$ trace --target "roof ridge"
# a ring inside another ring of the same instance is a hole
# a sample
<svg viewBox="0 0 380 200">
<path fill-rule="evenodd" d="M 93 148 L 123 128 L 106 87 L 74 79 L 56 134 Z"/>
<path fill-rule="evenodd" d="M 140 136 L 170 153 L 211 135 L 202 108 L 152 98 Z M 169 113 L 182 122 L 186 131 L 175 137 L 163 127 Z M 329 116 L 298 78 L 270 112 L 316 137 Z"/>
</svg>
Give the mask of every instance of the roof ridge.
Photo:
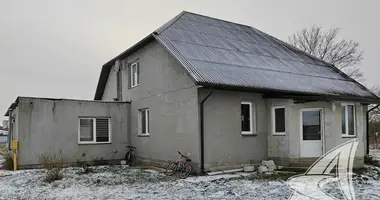
<svg viewBox="0 0 380 200">
<path fill-rule="evenodd" d="M 186 11 L 182 11 L 181 13 L 177 15 L 173 18 L 168 21 L 164 24 L 155 30 L 152 34 L 154 33 L 159 34 L 169 27 L 173 24 L 186 13 Z"/>
<path fill-rule="evenodd" d="M 185 13 L 191 14 L 199 16 L 204 17 L 211 19 L 212 19 L 225 22 L 241 26 L 243 26 L 252 28 L 251 26 L 244 24 L 239 23 L 226 20 L 222 19 L 209 16 L 197 13 L 195 13 L 187 11 L 182 11 Z"/>
</svg>

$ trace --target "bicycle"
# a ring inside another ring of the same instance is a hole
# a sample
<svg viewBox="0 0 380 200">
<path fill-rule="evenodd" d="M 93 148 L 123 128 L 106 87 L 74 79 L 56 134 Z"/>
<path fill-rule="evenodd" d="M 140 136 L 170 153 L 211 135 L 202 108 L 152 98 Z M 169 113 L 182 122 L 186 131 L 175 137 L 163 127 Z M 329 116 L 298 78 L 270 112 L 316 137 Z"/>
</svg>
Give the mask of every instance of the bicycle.
<svg viewBox="0 0 380 200">
<path fill-rule="evenodd" d="M 129 150 L 126 154 L 125 156 L 125 160 L 127 165 L 131 165 L 132 163 L 132 154 L 136 149 L 137 148 L 130 145 L 129 145 L 125 147 L 129 148 Z"/>
<path fill-rule="evenodd" d="M 179 177 L 183 179 L 187 178 L 191 173 L 192 171 L 192 166 L 190 165 L 191 159 L 185 156 L 180 152 L 178 150 L 178 155 L 179 153 L 180 157 L 177 161 L 169 163 L 166 169 L 165 174 L 169 176 L 171 176 L 175 174 L 175 173 L 179 171 Z"/>
</svg>

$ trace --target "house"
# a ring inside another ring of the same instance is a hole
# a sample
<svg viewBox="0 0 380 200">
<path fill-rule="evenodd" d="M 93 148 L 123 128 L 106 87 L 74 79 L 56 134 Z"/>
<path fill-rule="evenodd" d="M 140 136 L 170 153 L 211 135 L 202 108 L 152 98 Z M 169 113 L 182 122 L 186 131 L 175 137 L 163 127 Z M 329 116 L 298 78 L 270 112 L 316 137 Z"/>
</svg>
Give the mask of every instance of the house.
<svg viewBox="0 0 380 200">
<path fill-rule="evenodd" d="M 0 144 L 5 144 L 7 143 L 7 139 L 8 131 L 7 127 L 4 123 L 3 126 L 0 126 Z"/>
<path fill-rule="evenodd" d="M 122 53 L 103 65 L 96 90 L 94 101 L 19 97 L 5 114 L 15 121 L 10 124 L 10 134 L 13 140 L 19 140 L 19 166 L 32 166 L 38 164 L 38 155 L 44 152 L 57 152 L 59 148 L 74 163 L 78 158 L 88 161 L 100 159 L 120 161 L 127 150 L 124 145 L 130 144 L 137 147 L 136 157 L 140 162 L 161 165 L 167 161 L 177 159 L 177 150 L 189 156 L 201 172 L 231 168 L 247 164 L 254 164 L 269 158 L 282 165 L 291 166 L 310 164 L 320 156 L 341 143 L 356 138 L 360 141 L 355 160 L 355 166 L 362 166 L 367 149 L 366 143 L 367 111 L 369 104 L 380 103 L 380 98 L 332 65 L 305 53 L 269 35 L 251 27 L 188 12 L 183 12 Z"/>
</svg>

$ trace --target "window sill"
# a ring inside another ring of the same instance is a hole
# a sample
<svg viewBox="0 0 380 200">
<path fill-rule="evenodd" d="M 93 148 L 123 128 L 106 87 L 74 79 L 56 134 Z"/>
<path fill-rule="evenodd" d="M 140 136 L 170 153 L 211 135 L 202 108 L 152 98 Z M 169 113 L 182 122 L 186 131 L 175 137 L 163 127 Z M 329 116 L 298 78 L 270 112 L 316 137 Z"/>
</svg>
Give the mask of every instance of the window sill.
<svg viewBox="0 0 380 200">
<path fill-rule="evenodd" d="M 356 138 L 356 135 L 342 135 L 342 138 Z"/>
<path fill-rule="evenodd" d="M 151 135 L 149 134 L 138 134 L 138 137 L 149 137 Z"/>
<path fill-rule="evenodd" d="M 137 87 L 141 84 L 136 84 L 138 85 L 132 86 L 129 88 L 132 89 Z"/>
<path fill-rule="evenodd" d="M 244 136 L 257 136 L 257 133 L 249 132 L 241 132 L 241 135 Z"/>
<path fill-rule="evenodd" d="M 278 132 L 276 133 L 272 133 L 273 136 L 286 136 L 286 132 Z"/>
<path fill-rule="evenodd" d="M 108 144 L 112 144 L 112 142 L 79 142 L 78 145 L 101 145 Z"/>
</svg>

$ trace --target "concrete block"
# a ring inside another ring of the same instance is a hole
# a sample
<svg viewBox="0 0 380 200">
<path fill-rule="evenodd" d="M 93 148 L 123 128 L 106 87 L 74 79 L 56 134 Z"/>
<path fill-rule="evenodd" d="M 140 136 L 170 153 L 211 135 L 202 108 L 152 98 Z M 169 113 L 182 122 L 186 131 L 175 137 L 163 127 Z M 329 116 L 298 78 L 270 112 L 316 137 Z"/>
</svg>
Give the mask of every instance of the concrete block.
<svg viewBox="0 0 380 200">
<path fill-rule="evenodd" d="M 240 169 L 234 169 L 222 171 L 225 173 L 231 173 L 242 172 L 243 170 L 243 168 L 238 168 Z"/>
<path fill-rule="evenodd" d="M 268 169 L 268 171 L 272 172 L 276 170 L 277 168 L 273 160 L 269 160 L 267 161 L 262 161 L 262 164 L 260 165 L 266 166 Z"/>
<path fill-rule="evenodd" d="M 264 161 L 266 160 L 262 161 L 261 165 L 264 165 L 268 167 L 276 166 L 273 160 Z"/>
<path fill-rule="evenodd" d="M 222 171 L 217 171 L 213 172 L 207 173 L 209 176 L 218 175 L 225 173 Z"/>
<path fill-rule="evenodd" d="M 255 168 L 254 166 L 244 166 L 244 172 L 252 172 L 256 169 Z"/>
<path fill-rule="evenodd" d="M 262 165 L 260 167 L 259 165 L 258 172 L 259 173 L 263 173 L 268 172 L 268 168 L 266 166 Z"/>
</svg>

